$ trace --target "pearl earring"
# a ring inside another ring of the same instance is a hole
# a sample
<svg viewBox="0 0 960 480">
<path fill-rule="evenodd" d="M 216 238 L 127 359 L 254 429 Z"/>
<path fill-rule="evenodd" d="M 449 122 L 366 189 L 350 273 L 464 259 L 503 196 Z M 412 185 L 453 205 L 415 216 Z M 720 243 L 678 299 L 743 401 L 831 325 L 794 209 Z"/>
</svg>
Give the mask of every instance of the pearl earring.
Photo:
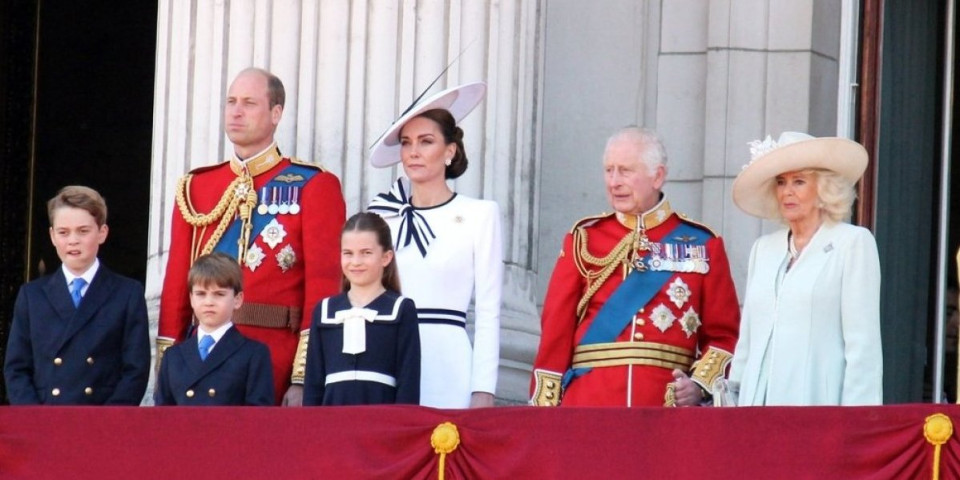
<svg viewBox="0 0 960 480">
<path fill-rule="evenodd" d="M 452 158 L 447 158 L 445 161 L 445 165 L 449 167 L 452 163 Z"/>
</svg>

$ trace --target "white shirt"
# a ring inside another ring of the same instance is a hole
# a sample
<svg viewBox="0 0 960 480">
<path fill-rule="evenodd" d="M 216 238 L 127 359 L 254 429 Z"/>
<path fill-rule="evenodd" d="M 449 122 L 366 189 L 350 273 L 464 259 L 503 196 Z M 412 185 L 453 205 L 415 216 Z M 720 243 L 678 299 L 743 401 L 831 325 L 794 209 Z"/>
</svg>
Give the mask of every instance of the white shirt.
<svg viewBox="0 0 960 480">
<path fill-rule="evenodd" d="M 197 345 L 199 349 L 199 340 L 202 339 L 204 335 L 209 335 L 214 339 L 214 343 L 208 351 L 208 355 L 213 350 L 220 340 L 233 325 L 232 321 L 227 321 L 226 323 L 218 327 L 212 331 L 206 331 L 203 325 L 198 325 L 197 337 Z"/>
<path fill-rule="evenodd" d="M 70 289 L 74 279 L 81 278 L 86 282 L 80 290 L 80 296 L 83 297 L 88 289 L 99 268 L 100 264 L 99 259 L 97 257 L 92 264 L 84 273 L 79 276 L 75 275 L 67 269 L 65 265 L 61 265 L 62 270 L 65 278 L 68 290 Z"/>
</svg>

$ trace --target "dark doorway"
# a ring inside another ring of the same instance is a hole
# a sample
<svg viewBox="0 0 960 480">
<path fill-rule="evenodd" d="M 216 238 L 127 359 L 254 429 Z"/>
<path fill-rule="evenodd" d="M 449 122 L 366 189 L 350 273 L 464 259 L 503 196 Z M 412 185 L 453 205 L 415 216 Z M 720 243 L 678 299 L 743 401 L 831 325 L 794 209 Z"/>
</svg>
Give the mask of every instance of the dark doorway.
<svg viewBox="0 0 960 480">
<path fill-rule="evenodd" d="M 4 233 L 0 237 L 0 260 L 4 261 L 0 276 L 0 349 L 4 348 L 18 285 L 59 267 L 59 261 L 49 239 L 45 202 L 64 185 L 81 184 L 97 189 L 107 200 L 110 234 L 100 253 L 100 260 L 116 272 L 143 281 L 145 276 L 149 207 L 153 95 L 157 24 L 157 1 L 120 2 L 104 0 L 78 2 L 63 0 L 3 1 L 0 7 L 0 97 L 4 107 L 0 108 L 0 174 L 0 217 Z"/>
</svg>

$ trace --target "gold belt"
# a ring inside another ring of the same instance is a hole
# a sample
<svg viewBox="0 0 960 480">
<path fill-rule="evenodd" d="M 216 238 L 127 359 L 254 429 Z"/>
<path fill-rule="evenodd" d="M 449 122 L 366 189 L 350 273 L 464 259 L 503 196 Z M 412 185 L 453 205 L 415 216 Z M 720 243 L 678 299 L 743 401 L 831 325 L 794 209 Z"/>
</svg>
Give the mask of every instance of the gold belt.
<svg viewBox="0 0 960 480">
<path fill-rule="evenodd" d="M 233 323 L 239 325 L 244 325 L 268 328 L 288 328 L 295 333 L 299 332 L 302 316 L 302 310 L 297 307 L 244 302 L 232 318 Z"/>
<path fill-rule="evenodd" d="M 675 368 L 688 371 L 694 360 L 694 351 L 666 344 L 651 342 L 613 342 L 576 346 L 571 364 L 573 368 L 584 368 L 635 365 L 655 366 L 671 369 Z"/>
</svg>

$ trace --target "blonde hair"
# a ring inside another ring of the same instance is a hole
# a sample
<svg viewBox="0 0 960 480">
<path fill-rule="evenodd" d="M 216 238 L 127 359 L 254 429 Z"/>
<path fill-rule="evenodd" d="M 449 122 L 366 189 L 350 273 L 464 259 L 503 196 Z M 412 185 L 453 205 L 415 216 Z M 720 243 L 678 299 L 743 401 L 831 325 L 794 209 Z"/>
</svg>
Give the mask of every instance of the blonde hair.
<svg viewBox="0 0 960 480">
<path fill-rule="evenodd" d="M 830 223 L 836 223 L 847 221 L 851 218 L 853 204 L 856 199 L 856 193 L 853 183 L 834 171 L 825 169 L 805 169 L 798 172 L 814 176 L 817 186 L 818 206 L 825 220 Z M 771 182 L 771 195 L 776 198 L 777 182 Z M 778 209 L 775 218 L 781 222 L 785 223 Z"/>
</svg>

